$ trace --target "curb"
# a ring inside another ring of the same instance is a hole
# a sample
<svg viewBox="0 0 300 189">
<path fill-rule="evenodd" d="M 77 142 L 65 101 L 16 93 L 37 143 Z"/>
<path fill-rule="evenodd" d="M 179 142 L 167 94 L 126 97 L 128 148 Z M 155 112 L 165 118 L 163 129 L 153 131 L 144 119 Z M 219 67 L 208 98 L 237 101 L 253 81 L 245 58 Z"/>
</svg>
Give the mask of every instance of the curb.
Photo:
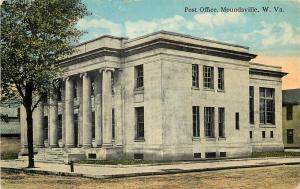
<svg viewBox="0 0 300 189">
<path fill-rule="evenodd" d="M 96 179 L 104 179 L 123 178 L 130 177 L 151 176 L 160 175 L 177 174 L 182 173 L 203 172 L 211 171 L 224 170 L 237 169 L 244 168 L 248 168 L 267 167 L 285 165 L 299 165 L 300 163 L 300 162 L 288 162 L 286 163 L 275 163 L 269 164 L 249 165 L 233 166 L 223 167 L 205 168 L 199 169 L 195 169 L 181 170 L 183 169 L 175 170 L 164 170 L 152 172 L 130 173 L 126 174 L 104 175 L 95 175 L 78 173 L 62 172 L 47 171 L 22 168 L 17 168 L 1 167 L 1 171 L 5 172 L 24 173 L 34 174 L 47 175 L 67 176 L 74 177 L 78 177 Z"/>
<path fill-rule="evenodd" d="M 75 161 L 74 165 L 81 166 L 85 166 L 104 167 L 119 168 L 136 167 L 155 166 L 168 165 L 185 164 L 204 163 L 223 162 L 239 161 L 258 160 L 278 159 L 287 158 L 300 158 L 300 156 L 288 156 L 286 157 L 269 157 L 265 158 L 261 157 L 257 158 L 236 158 L 218 159 L 211 159 L 199 160 L 183 161 L 165 162 L 158 163 L 140 164 L 125 165 L 121 164 L 112 165 L 106 164 L 90 164 L 76 163 Z"/>
</svg>

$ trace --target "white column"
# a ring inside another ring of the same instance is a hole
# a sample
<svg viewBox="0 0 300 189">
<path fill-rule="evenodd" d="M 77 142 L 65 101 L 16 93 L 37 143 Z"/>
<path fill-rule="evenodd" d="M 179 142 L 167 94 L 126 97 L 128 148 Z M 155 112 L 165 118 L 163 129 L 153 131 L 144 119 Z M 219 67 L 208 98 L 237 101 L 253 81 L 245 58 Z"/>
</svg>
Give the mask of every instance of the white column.
<svg viewBox="0 0 300 189">
<path fill-rule="evenodd" d="M 78 82 L 78 98 L 79 102 L 78 115 L 78 145 L 80 148 L 83 144 L 83 83 L 81 78 Z M 82 76 L 83 75 L 80 75 L 80 79 Z"/>
<path fill-rule="evenodd" d="M 115 108 L 114 107 L 115 115 L 115 126 L 116 124 L 115 131 L 116 135 L 115 140 L 115 144 L 118 146 L 123 146 L 123 127 L 122 129 L 123 123 L 124 100 L 123 102 L 124 95 L 124 91 L 122 85 L 119 84 L 120 80 L 118 81 L 115 80 L 114 85 L 115 83 L 115 92 L 114 96 Z M 121 72 L 117 72 L 118 76 L 120 73 Z"/>
<path fill-rule="evenodd" d="M 112 98 L 111 79 L 111 75 L 114 70 L 112 69 L 104 69 L 102 73 L 102 113 L 103 117 L 102 121 L 103 129 L 103 146 L 107 146 L 106 147 L 112 146 Z"/>
<path fill-rule="evenodd" d="M 90 78 L 87 73 L 83 73 L 85 74 L 82 74 L 83 90 L 83 94 L 82 98 L 83 98 L 82 102 L 83 114 L 82 118 L 83 120 L 83 146 L 86 147 L 91 147 L 92 143 L 92 120 L 91 101 L 91 82 Z"/>
<path fill-rule="evenodd" d="M 99 74 L 98 75 L 95 79 L 95 143 L 96 147 L 98 147 L 102 145 L 102 139 L 103 141 L 102 132 L 102 97 L 101 93 L 102 83 L 101 74 L 102 70 L 99 70 Z"/>
<path fill-rule="evenodd" d="M 74 90 L 73 81 L 69 78 L 71 77 L 67 77 L 65 83 L 65 135 L 66 137 L 65 142 L 65 146 L 68 147 L 74 147 L 74 99 L 73 88 Z"/>
<path fill-rule="evenodd" d="M 21 135 L 21 149 L 20 153 L 22 154 L 26 154 L 28 153 L 28 149 L 27 132 L 27 122 L 26 120 L 27 116 L 25 108 L 22 104 L 20 107 L 20 119 Z"/>
<path fill-rule="evenodd" d="M 49 111 L 49 119 L 50 125 L 49 123 L 50 134 L 49 143 L 50 147 L 58 147 L 58 126 L 57 122 L 58 110 L 58 106 L 56 97 L 53 94 L 51 98 L 50 96 Z"/>
<path fill-rule="evenodd" d="M 35 107 L 34 114 L 34 120 L 33 125 L 34 123 L 33 129 L 34 143 L 35 147 L 44 147 L 44 139 L 43 135 L 44 135 L 43 131 L 43 127 L 44 111 L 43 102 L 40 102 L 36 108 Z"/>
</svg>

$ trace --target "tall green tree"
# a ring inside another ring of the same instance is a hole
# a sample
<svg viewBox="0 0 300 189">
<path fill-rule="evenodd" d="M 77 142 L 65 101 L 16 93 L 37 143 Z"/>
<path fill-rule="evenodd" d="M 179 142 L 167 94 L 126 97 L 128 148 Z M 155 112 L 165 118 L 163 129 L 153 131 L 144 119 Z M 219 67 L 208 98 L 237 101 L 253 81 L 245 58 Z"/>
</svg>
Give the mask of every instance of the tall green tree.
<svg viewBox="0 0 300 189">
<path fill-rule="evenodd" d="M 61 75 L 62 71 L 59 65 L 59 60 L 73 53 L 73 47 L 78 41 L 83 32 L 76 28 L 76 24 L 80 19 L 89 14 L 85 5 L 79 0 L 5 0 L 1 6 L 1 90 L 2 100 L 17 98 L 26 109 L 28 152 L 28 167 L 34 167 L 33 136 L 33 121 L 32 117 L 33 111 L 41 100 L 41 96 L 51 88 L 56 85 L 56 79 Z"/>
</svg>

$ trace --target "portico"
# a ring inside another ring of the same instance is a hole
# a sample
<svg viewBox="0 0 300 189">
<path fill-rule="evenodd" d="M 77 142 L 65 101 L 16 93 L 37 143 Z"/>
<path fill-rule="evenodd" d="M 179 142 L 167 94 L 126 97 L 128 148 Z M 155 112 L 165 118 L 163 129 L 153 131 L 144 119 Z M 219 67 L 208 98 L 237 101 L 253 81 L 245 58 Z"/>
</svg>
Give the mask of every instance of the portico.
<svg viewBox="0 0 300 189">
<path fill-rule="evenodd" d="M 57 101 L 57 94 L 50 94 L 48 100 L 39 104 L 34 112 L 34 146 L 37 148 L 47 147 L 54 148 L 58 147 L 71 148 L 112 148 L 115 141 L 112 136 L 113 85 L 112 85 L 113 75 L 116 69 L 104 67 L 102 68 L 85 72 L 75 75 L 68 75 L 62 79 L 63 85 L 63 92 L 64 96 L 61 101 Z M 64 123 L 60 132 L 58 129 L 58 114 L 63 115 Z M 115 138 L 118 138 L 118 146 L 122 145 L 120 141 L 122 136 L 120 134 Z M 45 133 L 46 129 L 44 125 L 49 125 L 48 133 Z M 45 140 L 44 135 L 48 135 L 48 140 Z M 44 121 L 48 121 L 48 124 L 44 123 Z M 62 135 L 58 133 L 64 131 Z M 58 136 L 62 136 L 62 138 L 58 138 Z M 44 119 L 46 116 L 48 120 Z"/>
</svg>

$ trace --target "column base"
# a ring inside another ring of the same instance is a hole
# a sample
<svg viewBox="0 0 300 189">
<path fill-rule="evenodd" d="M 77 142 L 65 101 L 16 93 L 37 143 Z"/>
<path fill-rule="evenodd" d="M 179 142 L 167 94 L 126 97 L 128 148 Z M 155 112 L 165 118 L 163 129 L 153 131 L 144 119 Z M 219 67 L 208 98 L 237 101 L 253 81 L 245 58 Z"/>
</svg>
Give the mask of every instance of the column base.
<svg viewBox="0 0 300 189">
<path fill-rule="evenodd" d="M 74 148 L 75 147 L 74 144 L 65 144 L 64 147 L 67 148 Z"/>
<path fill-rule="evenodd" d="M 17 154 L 20 156 L 28 156 L 28 150 L 27 145 L 26 147 L 22 147 L 19 153 Z"/>
<path fill-rule="evenodd" d="M 102 147 L 102 144 L 95 144 L 94 143 L 93 148 L 98 148 Z"/>
<path fill-rule="evenodd" d="M 103 146 L 101 147 L 105 148 L 109 148 L 113 147 L 112 143 L 105 143 L 101 145 Z"/>
<path fill-rule="evenodd" d="M 59 147 L 58 144 L 52 144 L 48 147 L 53 148 L 58 148 Z"/>
<path fill-rule="evenodd" d="M 92 146 L 92 144 L 84 144 L 83 143 L 82 148 L 91 148 Z"/>
<path fill-rule="evenodd" d="M 42 144 L 39 145 L 34 145 L 34 148 L 44 148 L 46 146 Z"/>
</svg>

